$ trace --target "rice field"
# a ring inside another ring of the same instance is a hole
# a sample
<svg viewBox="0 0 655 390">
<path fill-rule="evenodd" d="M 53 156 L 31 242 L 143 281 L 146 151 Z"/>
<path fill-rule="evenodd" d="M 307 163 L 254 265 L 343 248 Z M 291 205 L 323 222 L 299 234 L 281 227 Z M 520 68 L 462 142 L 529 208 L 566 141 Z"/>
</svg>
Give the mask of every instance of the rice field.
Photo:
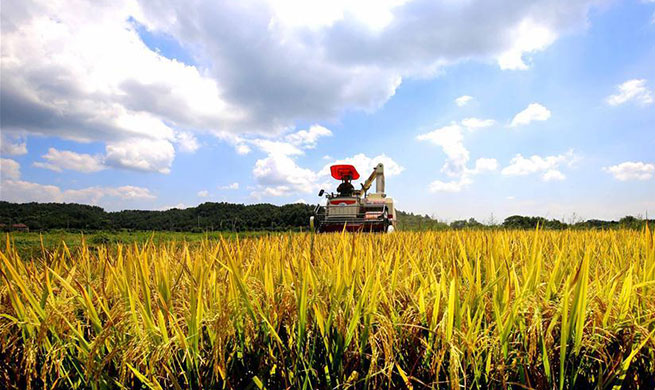
<svg viewBox="0 0 655 390">
<path fill-rule="evenodd" d="M 476 231 L 400 232 L 388 235 L 348 234 L 313 235 L 306 233 L 233 239 L 212 238 L 193 243 L 175 242 L 93 245 L 44 247 L 30 258 L 21 258 L 9 235 L 0 252 L 0 382 L 5 388 L 139 388 L 160 389 L 217 388 L 233 389 L 460 388 L 566 389 L 573 388 L 626 389 L 652 389 L 655 385 L 655 241 L 652 231 L 600 231 Z"/>
</svg>

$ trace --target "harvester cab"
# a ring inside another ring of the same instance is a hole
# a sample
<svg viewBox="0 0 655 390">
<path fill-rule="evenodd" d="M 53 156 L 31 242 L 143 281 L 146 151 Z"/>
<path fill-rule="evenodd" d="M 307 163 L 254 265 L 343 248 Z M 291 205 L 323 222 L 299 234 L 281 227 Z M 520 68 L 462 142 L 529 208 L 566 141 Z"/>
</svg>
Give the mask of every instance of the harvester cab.
<svg viewBox="0 0 655 390">
<path fill-rule="evenodd" d="M 353 231 L 376 232 L 394 232 L 396 224 L 396 215 L 392 199 L 386 196 L 385 192 L 384 165 L 379 163 L 365 182 L 361 183 L 361 189 L 355 189 L 351 180 L 357 180 L 360 176 L 354 166 L 342 164 L 331 166 L 330 171 L 333 178 L 341 181 L 335 193 L 326 194 L 324 190 L 319 191 L 318 197 L 325 195 L 327 201 L 324 207 L 319 203 L 314 210 L 314 214 L 310 219 L 310 227 L 318 232 Z M 374 181 L 376 184 L 374 193 L 367 192 Z"/>
</svg>

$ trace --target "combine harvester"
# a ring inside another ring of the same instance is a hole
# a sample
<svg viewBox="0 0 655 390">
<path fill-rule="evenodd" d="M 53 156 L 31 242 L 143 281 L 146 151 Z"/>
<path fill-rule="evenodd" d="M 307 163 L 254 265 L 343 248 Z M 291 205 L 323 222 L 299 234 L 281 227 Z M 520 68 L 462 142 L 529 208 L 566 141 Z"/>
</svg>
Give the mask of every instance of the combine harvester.
<svg viewBox="0 0 655 390">
<path fill-rule="evenodd" d="M 330 169 L 332 178 L 341 181 L 336 193 L 325 194 L 327 201 L 325 206 L 317 205 L 314 211 L 314 216 L 310 217 L 310 228 L 318 232 L 339 232 L 343 230 L 350 231 L 377 232 L 394 232 L 396 225 L 396 215 L 392 199 L 387 197 L 384 192 L 385 188 L 384 168 L 383 164 L 379 163 L 365 182 L 361 184 L 361 189 L 356 190 L 350 181 L 359 179 L 360 175 L 353 165 L 333 165 Z M 376 184 L 375 193 L 367 194 L 374 180 Z M 321 190 L 318 195 L 320 197 L 324 195 L 325 191 Z"/>
</svg>

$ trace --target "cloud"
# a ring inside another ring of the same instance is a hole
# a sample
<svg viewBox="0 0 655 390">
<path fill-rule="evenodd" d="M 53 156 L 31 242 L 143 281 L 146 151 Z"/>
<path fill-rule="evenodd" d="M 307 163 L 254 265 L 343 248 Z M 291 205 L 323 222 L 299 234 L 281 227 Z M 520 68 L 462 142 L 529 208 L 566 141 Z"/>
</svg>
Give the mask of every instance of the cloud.
<svg viewBox="0 0 655 390">
<path fill-rule="evenodd" d="M 646 79 L 631 79 L 617 86 L 619 93 L 607 97 L 606 101 L 609 105 L 614 106 L 620 105 L 631 101 L 641 105 L 647 105 L 653 103 L 653 93 L 646 88 Z"/>
<path fill-rule="evenodd" d="M 100 4 L 78 4 L 74 7 L 43 1 L 18 4 L 3 10 L 2 45 L 2 103 L 1 111 L 3 131 L 7 130 L 52 136 L 83 142 L 100 141 L 113 150 L 127 140 L 145 140 L 137 145 L 150 145 L 146 141 L 162 143 L 176 140 L 172 127 L 211 129 L 229 128 L 226 124 L 240 115 L 240 109 L 225 102 L 215 79 L 204 74 L 198 68 L 169 59 L 150 49 L 143 43 L 132 20 L 141 13 L 136 3 L 122 1 Z M 156 160 L 141 162 L 138 169 L 151 167 L 160 172 L 168 170 Z M 154 156 L 147 149 L 138 151 L 132 146 L 133 152 L 143 153 L 142 161 Z M 191 143 L 185 142 L 180 148 L 187 150 Z"/>
<path fill-rule="evenodd" d="M 27 202 L 69 202 L 95 204 L 102 200 L 109 198 L 114 198 L 122 200 L 149 200 L 157 198 L 147 188 L 132 186 L 110 187 L 90 187 L 79 189 L 75 189 L 61 190 L 58 186 L 50 185 L 44 185 L 37 183 L 19 180 L 3 180 L 2 185 L 1 198 L 6 201 L 22 203 Z"/>
<path fill-rule="evenodd" d="M 252 172 L 257 184 L 256 188 L 251 194 L 254 198 L 287 196 L 297 194 L 312 193 L 323 187 L 329 185 L 329 166 L 335 164 L 353 164 L 362 176 L 366 175 L 380 162 L 385 165 L 385 176 L 395 176 L 405 169 L 389 157 L 383 154 L 374 157 L 370 157 L 362 153 L 346 158 L 337 160 L 316 171 L 299 166 L 294 157 L 305 153 L 304 151 L 290 144 L 279 141 L 271 141 L 255 140 L 251 142 L 268 155 L 264 158 L 257 160 Z M 308 147 L 306 143 L 299 144 Z"/>
<path fill-rule="evenodd" d="M 244 144 L 239 144 L 236 146 L 236 150 L 237 154 L 241 155 L 245 155 L 251 152 L 251 148 L 248 146 Z"/>
<path fill-rule="evenodd" d="M 446 161 L 440 170 L 447 175 L 458 179 L 449 181 L 435 180 L 429 186 L 429 192 L 459 192 L 468 186 L 473 183 L 472 176 L 497 170 L 498 166 L 497 160 L 492 158 L 480 158 L 476 160 L 474 167 L 471 169 L 467 167 L 470 157 L 468 149 L 464 146 L 463 139 L 463 131 L 462 126 L 453 121 L 451 124 L 432 131 L 427 133 L 418 135 L 417 138 L 420 141 L 428 141 L 441 147 L 446 156 Z M 496 122 L 492 120 L 482 120 L 475 118 L 469 118 L 462 121 L 462 124 L 470 130 L 490 126 Z"/>
<path fill-rule="evenodd" d="M 325 165 L 320 171 L 321 175 L 326 177 L 330 175 L 330 166 L 338 164 L 349 164 L 355 166 L 355 167 L 363 178 L 366 179 L 377 165 L 378 163 L 382 163 L 384 166 L 384 172 L 386 177 L 392 177 L 401 174 L 404 170 L 404 168 L 391 158 L 385 154 L 381 154 L 373 157 L 370 157 L 363 153 L 360 153 L 353 156 L 337 160 Z"/>
<path fill-rule="evenodd" d="M 151 193 L 149 189 L 143 187 L 133 186 L 122 186 L 117 188 L 109 187 L 102 187 L 103 196 L 113 196 L 118 197 L 122 199 L 154 199 L 157 197 Z"/>
<path fill-rule="evenodd" d="M 474 131 L 479 129 L 488 127 L 492 126 L 496 123 L 495 120 L 491 119 L 465 118 L 460 123 L 470 131 Z"/>
<path fill-rule="evenodd" d="M 20 164 L 12 159 L 0 158 L 0 180 L 12 179 L 16 180 L 16 179 L 20 178 Z"/>
<path fill-rule="evenodd" d="M 543 180 L 546 182 L 553 181 L 561 181 L 566 179 L 565 175 L 561 172 L 557 170 L 553 169 L 546 171 L 543 176 Z"/>
<path fill-rule="evenodd" d="M 328 129 L 319 125 L 313 125 L 307 130 L 301 130 L 288 134 L 281 140 L 266 139 L 262 138 L 248 139 L 239 139 L 235 142 L 245 145 L 246 141 L 268 155 L 265 159 L 261 159 L 256 162 L 253 172 L 257 180 L 264 181 L 285 182 L 280 177 L 285 175 L 277 169 L 286 168 L 291 175 L 290 180 L 298 183 L 304 183 L 309 175 L 309 172 L 297 166 L 293 157 L 305 154 L 304 150 L 315 148 L 319 139 L 322 137 L 332 136 L 332 132 Z M 270 179 L 274 176 L 281 176 L 277 179 Z"/>
<path fill-rule="evenodd" d="M 541 173 L 543 181 L 564 180 L 566 176 L 559 170 L 560 166 L 565 164 L 570 166 L 577 161 L 577 157 L 572 150 L 564 154 L 543 157 L 536 155 L 526 158 L 519 154 L 512 158 L 509 165 L 501 170 L 501 174 L 508 176 L 523 176 L 532 174 Z"/>
<path fill-rule="evenodd" d="M 197 193 L 198 198 L 199 197 L 207 197 L 209 196 L 209 192 L 206 190 L 202 190 Z"/>
<path fill-rule="evenodd" d="M 116 199 L 124 201 L 145 200 L 157 199 L 155 195 L 147 188 L 129 185 L 116 187 L 109 187 L 97 186 L 78 189 L 72 189 L 62 190 L 59 186 L 41 184 L 20 179 L 20 166 L 15 160 L 0 158 L 0 199 L 5 201 L 21 203 L 30 202 L 71 202 L 93 204 L 97 204 L 101 201 Z"/>
<path fill-rule="evenodd" d="M 492 158 L 480 158 L 476 160 L 474 170 L 470 173 L 477 174 L 486 172 L 490 172 L 494 171 L 498 169 L 498 163 L 496 159 Z"/>
<path fill-rule="evenodd" d="M 530 103 L 527 108 L 515 115 L 511 123 L 510 127 L 515 127 L 528 124 L 534 121 L 545 121 L 551 117 L 551 112 L 547 108 L 542 105 L 538 103 Z"/>
<path fill-rule="evenodd" d="M 252 172 L 254 177 L 257 182 L 264 190 L 261 195 L 279 196 L 288 195 L 296 193 L 305 193 L 312 192 L 315 187 L 316 179 L 316 173 L 309 169 L 300 167 L 293 158 L 288 155 L 273 153 L 264 158 L 256 161 L 255 166 Z"/>
<path fill-rule="evenodd" d="M 433 193 L 440 192 L 460 192 L 473 183 L 473 176 L 491 172 L 498 170 L 498 163 L 496 159 L 492 158 L 478 158 L 476 161 L 473 169 L 465 168 L 457 180 L 446 181 L 436 180 L 430 183 L 428 190 Z"/>
<path fill-rule="evenodd" d="M 254 145 L 259 149 L 264 152 L 271 155 L 295 156 L 304 154 L 304 151 L 300 148 L 288 142 L 282 141 L 277 141 L 266 139 L 255 139 L 250 141 Z"/>
<path fill-rule="evenodd" d="M 461 175 L 464 171 L 469 158 L 469 151 L 464 147 L 463 142 L 462 129 L 459 124 L 452 122 L 451 124 L 437 129 L 427 133 L 418 135 L 416 140 L 423 141 L 427 141 L 441 147 L 447 158 L 446 163 L 442 169 L 443 172 L 450 176 L 456 176 Z"/>
<path fill-rule="evenodd" d="M 69 4 L 39 0 L 3 6 L 1 115 L 3 129 L 58 137 L 83 142 L 103 142 L 108 150 L 107 161 L 111 166 L 169 172 L 174 155 L 173 143 L 182 151 L 194 151 L 196 143 L 177 132 L 212 134 L 224 140 L 225 134 L 259 136 L 279 135 L 297 123 L 333 119 L 350 110 L 374 111 L 392 97 L 404 79 L 436 76 L 440 69 L 462 61 L 496 59 L 502 69 L 523 69 L 529 66 L 526 56 L 547 47 L 561 35 L 585 25 L 591 0 L 578 0 L 549 3 L 534 0 L 499 4 L 482 1 L 457 2 L 405 1 L 304 3 L 283 1 L 255 2 L 251 1 L 223 2 L 200 0 L 191 4 L 174 0 L 139 2 L 118 0 L 110 2 Z M 174 40 L 182 49 L 184 60 L 168 58 L 143 43 L 139 31 Z M 238 154 L 247 154 L 250 148 L 248 143 L 233 143 Z M 136 139 L 142 150 L 124 145 Z M 147 148 L 156 144 L 156 154 Z"/>
<path fill-rule="evenodd" d="M 461 125 L 455 122 L 451 122 L 451 124 L 417 136 L 417 140 L 422 141 L 428 141 L 442 148 L 447 157 L 446 163 L 442 169 L 443 172 L 450 176 L 458 176 L 462 174 L 467 170 L 466 166 L 469 160 L 469 152 L 464 145 L 462 126 L 471 131 L 491 126 L 495 124 L 495 120 L 489 119 L 468 118 L 461 121 Z"/>
<path fill-rule="evenodd" d="M 655 164 L 652 163 L 636 162 L 627 161 L 613 166 L 603 168 L 604 171 L 609 173 L 614 176 L 614 178 L 621 181 L 638 180 L 647 180 L 652 179 L 655 175 Z"/>
<path fill-rule="evenodd" d="M 309 130 L 301 130 L 286 135 L 280 140 L 276 140 L 259 138 L 244 140 L 266 154 L 266 157 L 257 160 L 252 172 L 257 184 L 256 189 L 250 195 L 258 199 L 265 196 L 284 196 L 301 193 L 312 193 L 320 186 L 320 175 L 325 175 L 322 171 L 318 172 L 299 166 L 296 161 L 297 157 L 304 154 L 305 150 L 315 148 L 318 140 L 322 137 L 331 136 L 332 132 L 328 129 L 314 124 Z"/>
<path fill-rule="evenodd" d="M 109 166 L 145 171 L 153 171 L 166 174 L 169 173 L 175 154 L 173 146 L 171 143 L 165 140 L 157 140 L 142 138 L 137 138 L 111 143 L 106 146 L 106 152 L 105 163 Z"/>
<path fill-rule="evenodd" d="M 473 97 L 472 96 L 464 95 L 455 99 L 455 104 L 460 107 L 462 107 L 466 105 L 473 100 Z"/>
<path fill-rule="evenodd" d="M 238 182 L 237 182 L 230 183 L 232 184 L 222 186 L 218 186 L 219 189 L 224 190 L 238 190 L 239 188 L 240 187 Z"/>
<path fill-rule="evenodd" d="M 526 53 L 533 53 L 537 51 L 541 51 L 554 42 L 557 37 L 557 33 L 547 26 L 541 24 L 530 18 L 526 18 L 516 26 L 512 28 L 510 34 L 516 37 L 513 41 L 511 47 L 498 56 L 498 62 L 501 68 L 505 70 L 525 70 L 529 68 L 523 58 Z"/>
<path fill-rule="evenodd" d="M 450 193 L 460 192 L 466 187 L 470 185 L 473 181 L 467 176 L 463 176 L 458 180 L 456 180 L 445 182 L 438 180 L 431 182 L 429 186 L 429 191 L 433 193 L 440 192 L 452 192 Z"/>
<path fill-rule="evenodd" d="M 309 149 L 312 149 L 316 147 L 317 140 L 321 137 L 332 136 L 332 132 L 328 129 L 322 126 L 316 125 L 312 125 L 309 130 L 301 130 L 297 132 L 290 134 L 285 137 L 285 140 L 293 145 L 294 145 Z"/>
<path fill-rule="evenodd" d="M 16 137 L 11 137 L 2 133 L 0 136 L 0 155 L 22 155 L 27 154 L 26 142 Z"/>
<path fill-rule="evenodd" d="M 160 140 L 134 139 L 115 143 L 111 143 L 106 146 L 106 155 L 96 155 L 82 154 L 70 151 L 61 151 L 54 148 L 49 148 L 48 153 L 41 157 L 47 161 L 39 161 L 32 163 L 36 167 L 61 172 L 66 169 L 86 173 L 92 173 L 112 167 L 144 171 L 153 171 L 161 173 L 169 173 L 174 156 L 174 150 L 171 142 Z"/>
<path fill-rule="evenodd" d="M 192 153 L 196 151 L 200 146 L 198 142 L 196 137 L 191 133 L 182 131 L 177 133 L 175 139 L 176 143 L 178 144 L 179 148 L 182 152 Z"/>
<path fill-rule="evenodd" d="M 47 153 L 41 157 L 47 161 L 45 162 L 35 162 L 32 164 L 36 167 L 52 170 L 57 172 L 61 172 L 64 170 L 72 170 L 85 173 L 97 172 L 106 168 L 103 161 L 103 157 L 98 155 L 94 156 L 87 154 L 81 154 L 70 151 L 61 151 L 50 147 Z"/>
<path fill-rule="evenodd" d="M 252 195 L 257 198 L 264 196 L 279 196 L 288 195 L 299 192 L 310 192 L 315 180 L 315 173 L 309 169 L 303 168 L 298 165 L 295 160 L 296 156 L 304 154 L 304 151 L 299 148 L 305 145 L 300 141 L 297 146 L 285 141 L 275 141 L 263 139 L 256 139 L 251 141 L 251 143 L 268 155 L 264 158 L 257 160 L 252 171 L 254 177 L 260 188 L 258 191 L 253 191 Z M 300 135 L 296 138 L 291 135 L 291 139 L 301 139 Z"/>
</svg>

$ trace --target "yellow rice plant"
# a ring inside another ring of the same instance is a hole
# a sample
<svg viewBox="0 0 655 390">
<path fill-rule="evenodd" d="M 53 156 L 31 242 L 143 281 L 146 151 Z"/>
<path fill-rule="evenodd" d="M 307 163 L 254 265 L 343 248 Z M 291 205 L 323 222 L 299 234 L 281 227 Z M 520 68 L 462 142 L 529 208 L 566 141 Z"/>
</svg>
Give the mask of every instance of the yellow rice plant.
<svg viewBox="0 0 655 390">
<path fill-rule="evenodd" d="M 537 388 L 647 388 L 655 383 L 655 243 L 653 233 L 645 231 L 483 231 L 401 232 L 388 235 L 358 234 L 291 234 L 242 239 L 207 240 L 191 246 L 185 243 L 115 245 L 92 247 L 85 244 L 72 252 L 63 242 L 58 248 L 43 248 L 39 257 L 21 259 L 9 235 L 0 256 L 0 380 L 7 388 L 149 388 L 153 389 L 214 388 Z"/>
</svg>

